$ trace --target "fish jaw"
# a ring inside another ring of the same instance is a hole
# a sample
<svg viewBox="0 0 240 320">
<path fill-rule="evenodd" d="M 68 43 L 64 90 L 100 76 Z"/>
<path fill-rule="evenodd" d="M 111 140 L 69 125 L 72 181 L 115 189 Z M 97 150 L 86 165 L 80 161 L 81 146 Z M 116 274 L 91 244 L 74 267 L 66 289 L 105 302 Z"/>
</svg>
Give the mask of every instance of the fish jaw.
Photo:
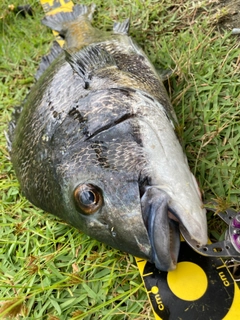
<svg viewBox="0 0 240 320">
<path fill-rule="evenodd" d="M 148 231 L 150 241 L 152 248 L 152 255 L 151 260 L 155 265 L 157 269 L 164 271 L 169 271 L 175 269 L 177 263 L 180 246 L 180 238 L 179 229 L 176 221 L 169 218 L 168 213 L 168 208 L 169 196 L 164 192 L 156 188 L 152 187 L 148 187 L 141 200 L 143 218 Z"/>
<path fill-rule="evenodd" d="M 200 219 L 196 219 L 185 211 L 181 207 L 173 206 L 174 202 L 166 191 L 153 187 L 148 186 L 141 199 L 142 211 L 143 219 L 147 229 L 152 249 L 152 254 L 150 261 L 155 264 L 156 268 L 163 271 L 167 271 L 174 270 L 177 265 L 178 257 L 180 246 L 180 234 L 181 226 L 184 226 L 184 230 L 187 230 L 191 238 L 197 241 L 199 245 L 207 243 L 207 238 L 205 220 L 199 215 Z M 201 209 L 199 213 L 205 213 L 205 209 Z M 203 221 L 202 226 L 198 221 Z"/>
<path fill-rule="evenodd" d="M 193 207 L 189 206 L 183 206 L 183 204 L 176 203 L 175 204 L 173 200 L 169 208 L 172 217 L 178 221 L 180 226 L 183 226 L 183 229 L 189 233 L 190 238 L 194 240 L 201 246 L 207 244 L 208 238 L 207 229 L 206 210 L 203 206 L 202 202 L 196 203 L 196 206 Z"/>
</svg>

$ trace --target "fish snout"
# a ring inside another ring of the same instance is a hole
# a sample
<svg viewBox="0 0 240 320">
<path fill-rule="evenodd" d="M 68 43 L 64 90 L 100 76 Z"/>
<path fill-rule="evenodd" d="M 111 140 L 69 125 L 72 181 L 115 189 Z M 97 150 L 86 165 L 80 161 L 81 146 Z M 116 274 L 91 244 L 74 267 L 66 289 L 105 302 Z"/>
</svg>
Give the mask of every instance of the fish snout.
<svg viewBox="0 0 240 320">
<path fill-rule="evenodd" d="M 184 206 L 176 204 L 169 207 L 171 212 L 170 217 L 174 219 L 175 218 L 179 223 L 180 231 L 185 234 L 187 233 L 189 237 L 197 242 L 201 246 L 207 244 L 208 240 L 207 227 L 206 210 L 203 206 L 200 200 L 199 203 L 194 203 L 194 206 Z"/>
<path fill-rule="evenodd" d="M 141 199 L 142 213 L 144 222 L 147 229 L 152 249 L 152 255 L 151 260 L 159 270 L 166 271 L 172 270 L 176 268 L 180 246 L 180 231 L 188 234 L 188 236 L 196 241 L 201 245 L 206 244 L 208 239 L 207 234 L 207 226 L 205 209 L 203 209 L 199 200 L 199 205 L 194 206 L 193 211 L 186 209 L 180 205 L 178 206 L 171 198 L 167 192 L 156 187 L 147 187 Z"/>
</svg>

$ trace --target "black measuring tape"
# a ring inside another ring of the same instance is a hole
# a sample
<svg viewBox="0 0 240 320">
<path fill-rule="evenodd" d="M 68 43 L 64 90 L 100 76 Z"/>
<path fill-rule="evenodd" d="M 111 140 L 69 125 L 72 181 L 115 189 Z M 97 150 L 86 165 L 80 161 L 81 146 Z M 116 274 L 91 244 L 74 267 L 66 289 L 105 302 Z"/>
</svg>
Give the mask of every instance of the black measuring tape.
<svg viewBox="0 0 240 320">
<path fill-rule="evenodd" d="M 202 320 L 231 320 L 240 319 L 240 289 L 221 258 L 209 257 L 200 255 L 196 252 L 184 241 L 182 241 L 178 261 L 177 269 L 169 272 L 164 272 L 157 270 L 153 264 L 141 259 L 136 259 L 143 280 L 153 309 L 156 320 L 174 320 L 178 319 L 185 320 L 191 320 L 195 319 Z"/>
</svg>

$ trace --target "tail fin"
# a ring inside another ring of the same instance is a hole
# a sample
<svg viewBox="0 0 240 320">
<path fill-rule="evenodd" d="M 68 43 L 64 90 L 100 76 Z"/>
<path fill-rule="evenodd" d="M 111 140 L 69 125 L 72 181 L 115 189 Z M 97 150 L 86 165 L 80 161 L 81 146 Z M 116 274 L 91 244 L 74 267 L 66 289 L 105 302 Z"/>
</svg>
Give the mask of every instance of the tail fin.
<svg viewBox="0 0 240 320">
<path fill-rule="evenodd" d="M 78 17 L 83 17 L 91 22 L 93 14 L 97 5 L 93 4 L 91 6 L 81 5 L 75 5 L 72 12 L 60 12 L 56 14 L 51 15 L 47 15 L 46 17 L 42 19 L 42 23 L 45 25 L 49 27 L 53 30 L 59 32 L 60 35 L 64 35 L 64 32 L 66 28 L 66 24 L 67 22 L 71 22 L 80 18 Z"/>
</svg>

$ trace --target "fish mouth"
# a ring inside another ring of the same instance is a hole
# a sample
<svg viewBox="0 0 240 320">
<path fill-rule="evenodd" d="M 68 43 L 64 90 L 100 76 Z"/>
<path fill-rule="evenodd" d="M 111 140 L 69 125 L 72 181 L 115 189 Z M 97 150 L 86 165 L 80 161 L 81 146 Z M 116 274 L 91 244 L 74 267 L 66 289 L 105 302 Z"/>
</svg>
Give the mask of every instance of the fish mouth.
<svg viewBox="0 0 240 320">
<path fill-rule="evenodd" d="M 179 221 L 177 217 L 169 211 L 169 197 L 166 192 L 158 189 L 150 187 L 146 191 L 143 195 L 141 199 L 141 203 L 143 219 L 148 233 L 151 246 L 152 252 L 151 262 L 155 264 L 156 268 L 163 271 L 168 271 L 173 270 L 176 268 L 180 246 L 180 240 Z"/>
<path fill-rule="evenodd" d="M 200 200 L 197 206 L 192 207 L 188 204 L 183 204 L 183 201 L 177 201 L 166 191 L 160 188 L 152 186 L 146 186 L 142 194 L 141 201 L 141 205 L 143 221 L 147 230 L 152 251 L 150 261 L 155 264 L 156 268 L 162 271 L 167 271 L 174 270 L 177 264 L 180 247 L 180 230 L 183 234 L 183 237 L 187 235 L 189 239 L 196 241 L 200 245 L 205 245 L 208 239 L 207 230 L 206 211 L 202 206 Z"/>
</svg>

